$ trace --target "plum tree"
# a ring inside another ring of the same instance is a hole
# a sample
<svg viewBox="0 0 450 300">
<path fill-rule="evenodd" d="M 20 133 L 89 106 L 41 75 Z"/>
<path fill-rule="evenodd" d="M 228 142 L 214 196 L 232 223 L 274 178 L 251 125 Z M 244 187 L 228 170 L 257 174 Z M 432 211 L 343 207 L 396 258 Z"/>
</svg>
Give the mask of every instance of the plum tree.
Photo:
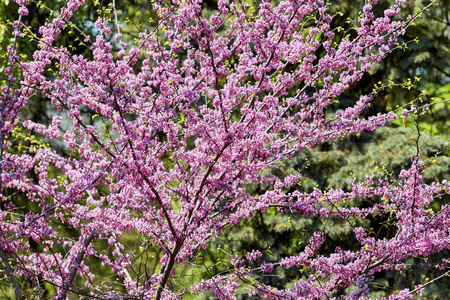
<svg viewBox="0 0 450 300">
<path fill-rule="evenodd" d="M 381 86 L 338 112 L 329 109 L 347 89 L 398 46 L 398 37 L 421 15 L 420 11 L 404 20 L 396 19 L 405 0 L 398 0 L 378 15 L 374 10 L 375 0 L 367 1 L 356 20 L 349 20 L 347 28 L 336 26 L 324 0 L 245 3 L 220 0 L 216 12 L 204 17 L 200 0 L 151 1 L 154 17 L 149 21 L 152 28 L 142 29 L 134 42 L 124 39 L 114 1 L 108 6 L 101 6 L 91 34 L 86 34 L 79 43 L 88 44 L 89 55 L 82 56 L 74 49 L 57 45 L 59 36 L 72 34 L 68 23 L 85 1 L 69 0 L 35 33 L 21 21 L 28 16 L 28 1 L 18 0 L 18 20 L 12 23 L 14 39 L 3 53 L 9 64 L 4 71 L 7 81 L 2 88 L 0 151 L 2 193 L 0 255 L 5 271 L 17 298 L 23 297 L 18 278 L 39 290 L 44 282 L 53 287 L 54 299 L 66 299 L 71 294 L 100 299 L 181 299 L 211 293 L 218 299 L 234 299 L 244 292 L 250 297 L 274 299 L 357 299 L 368 296 L 370 282 L 379 271 L 405 269 L 405 260 L 411 257 L 428 257 L 450 248 L 449 225 L 450 211 L 445 197 L 450 188 L 449 181 L 424 182 L 422 172 L 429 162 L 420 160 L 419 130 L 416 139 L 417 146 L 410 165 L 393 178 L 368 174 L 362 182 L 351 180 L 347 189 L 316 187 L 311 191 L 302 191 L 296 188 L 302 179 L 298 172 L 277 176 L 268 172 L 296 154 L 335 139 L 376 129 L 399 117 L 418 116 L 428 107 L 417 104 L 400 112 L 381 113 L 365 118 L 360 115 L 371 104 Z M 272 261 L 261 261 L 262 249 L 250 249 L 245 253 L 226 253 L 226 270 L 207 265 L 200 257 L 202 251 L 228 229 L 268 209 L 301 217 L 315 217 L 326 223 L 334 218 L 342 219 L 351 229 L 356 247 L 345 249 L 345 242 L 324 254 L 318 252 L 326 240 L 322 229 L 308 233 L 308 239 L 298 252 Z M 38 95 L 49 101 L 54 109 L 51 122 L 48 126 L 20 116 L 29 101 Z M 258 280 L 281 268 L 297 274 L 285 286 L 276 287 Z M 363 220 L 368 218 L 382 218 L 391 228 L 383 235 L 374 235 Z M 37 46 L 32 58 L 23 59 L 16 45 L 28 35 Z M 389 299 L 410 299 L 434 279 L 419 286 L 391 295 Z M 34 204 L 24 213 L 14 198 L 18 193 Z M 435 267 L 447 275 L 448 259 L 443 259 Z M 268 188 L 255 194 L 249 186 L 260 182 Z M 25 146 L 19 142 L 25 137 L 32 141 Z M 342 292 L 349 287 L 354 287 L 349 294 Z M 360 199 L 365 199 L 365 205 L 357 205 Z"/>
</svg>

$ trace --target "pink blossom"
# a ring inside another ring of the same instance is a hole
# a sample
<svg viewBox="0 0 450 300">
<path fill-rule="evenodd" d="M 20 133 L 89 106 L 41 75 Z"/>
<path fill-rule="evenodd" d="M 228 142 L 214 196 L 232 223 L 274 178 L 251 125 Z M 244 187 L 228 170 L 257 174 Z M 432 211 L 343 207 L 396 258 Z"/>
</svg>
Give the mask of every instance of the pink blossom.
<svg viewBox="0 0 450 300">
<path fill-rule="evenodd" d="M 263 273 L 271 273 L 273 270 L 273 264 L 269 263 L 267 263 L 263 262 L 261 265 L 261 269 Z"/>
</svg>

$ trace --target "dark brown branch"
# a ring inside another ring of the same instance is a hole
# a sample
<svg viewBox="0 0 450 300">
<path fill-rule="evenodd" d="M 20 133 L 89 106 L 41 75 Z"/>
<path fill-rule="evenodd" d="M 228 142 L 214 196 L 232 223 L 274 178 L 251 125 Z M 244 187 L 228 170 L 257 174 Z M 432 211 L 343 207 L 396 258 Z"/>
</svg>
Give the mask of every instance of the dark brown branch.
<svg viewBox="0 0 450 300">
<path fill-rule="evenodd" d="M 81 250 L 76 259 L 75 263 L 68 279 L 64 284 L 62 288 L 63 289 L 61 294 L 58 298 L 58 300 L 64 300 L 66 297 L 66 295 L 70 285 L 74 279 L 78 270 L 80 263 L 81 263 L 87 248 L 93 239 L 96 233 L 97 232 L 94 229 L 85 241 Z"/>
<path fill-rule="evenodd" d="M 22 294 L 20 286 L 17 282 L 13 274 L 15 272 L 14 271 L 8 260 L 8 258 L 2 247 L 0 245 L 0 257 L 2 261 L 3 266 L 10 281 L 15 295 L 18 300 L 22 299 Z"/>
<path fill-rule="evenodd" d="M 162 269 L 163 277 L 163 278 L 158 288 L 156 295 L 155 300 L 160 300 L 164 289 L 170 276 L 171 270 L 172 270 L 175 263 L 175 260 L 177 255 L 181 249 L 182 245 L 183 245 L 183 241 L 177 241 L 173 249 L 170 254 L 169 259 L 166 266 Z"/>
</svg>

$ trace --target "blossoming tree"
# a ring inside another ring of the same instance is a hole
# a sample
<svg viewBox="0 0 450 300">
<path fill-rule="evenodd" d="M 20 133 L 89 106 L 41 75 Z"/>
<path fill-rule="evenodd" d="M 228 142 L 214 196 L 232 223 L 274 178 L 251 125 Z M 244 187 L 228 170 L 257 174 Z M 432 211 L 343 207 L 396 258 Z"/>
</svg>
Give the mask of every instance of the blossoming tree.
<svg viewBox="0 0 450 300">
<path fill-rule="evenodd" d="M 368 175 L 363 182 L 353 182 L 350 190 L 317 189 L 311 193 L 300 192 L 296 187 L 302 175 L 294 173 L 282 178 L 270 174 L 269 170 L 306 148 L 348 135 L 373 130 L 398 117 L 395 113 L 380 114 L 364 119 L 359 114 L 370 105 L 376 94 L 362 95 L 354 105 L 332 114 L 327 108 L 398 44 L 397 39 L 417 16 L 396 20 L 405 1 L 399 0 L 378 16 L 372 11 L 377 1 L 369 0 L 356 20 L 345 30 L 335 27 L 325 1 L 319 0 L 245 3 L 219 0 L 217 12 L 208 18 L 202 17 L 201 0 L 157 0 L 151 3 L 155 13 L 154 30 L 142 30 L 135 44 L 122 38 L 122 30 L 113 2 L 110 22 L 104 15 L 95 22 L 97 35 L 86 36 L 84 43 L 90 43 L 91 58 L 76 55 L 56 42 L 84 0 L 69 0 L 36 33 L 21 25 L 28 13 L 28 1 L 18 0 L 18 19 L 13 23 L 14 41 L 4 51 L 10 65 L 3 71 L 8 80 L 1 93 L 0 184 L 2 192 L 0 254 L 4 271 L 18 299 L 23 296 L 19 278 L 33 287 L 45 282 L 53 287 L 55 299 L 66 299 L 71 293 L 99 299 L 183 299 L 210 292 L 218 299 L 235 299 L 239 293 L 270 299 L 358 299 L 369 294 L 369 284 L 375 274 L 383 270 L 404 269 L 404 259 L 416 256 L 426 257 L 450 248 L 450 208 L 441 201 L 437 209 L 430 206 L 450 191 L 450 183 L 445 181 L 427 184 L 422 181 L 423 162 L 415 155 L 410 168 L 402 171 L 396 180 Z M 208 267 L 194 264 L 197 254 L 222 233 L 270 207 L 297 216 L 340 217 L 350 225 L 360 246 L 357 251 L 337 247 L 330 255 L 317 254 L 325 238 L 321 231 L 314 232 L 300 252 L 276 262 L 261 262 L 261 249 L 248 249 L 248 253 L 231 253 L 226 272 L 207 272 L 201 281 L 193 274 Z M 36 94 L 50 101 L 56 112 L 49 126 L 22 119 L 21 112 Z M 395 234 L 376 238 L 354 219 L 382 215 L 395 225 Z M 255 280 L 255 273 L 270 274 L 275 268 L 299 270 L 299 276 L 282 289 Z M 16 46 L 26 34 L 36 41 L 37 48 L 31 60 L 21 59 Z M 12 138 L 18 131 L 37 135 L 46 142 L 23 149 Z M 18 208 L 13 193 L 23 193 L 34 206 L 23 215 L 13 215 Z M 409 299 L 424 288 L 419 286 L 412 290 L 404 290 L 388 299 Z M 271 188 L 257 195 L 249 193 L 248 184 L 262 182 Z M 116 281 L 102 278 L 93 261 L 100 263 Z M 363 197 L 370 200 L 370 207 L 352 207 L 352 201 Z M 437 266 L 445 277 L 448 261 L 444 260 Z M 355 285 L 354 291 L 344 297 L 342 290 Z M 152 260 L 149 256 L 156 248 L 162 255 Z M 185 265 L 192 265 L 193 272 L 181 271 Z M 125 241 L 131 236 L 135 237 L 133 243 Z M 73 231 L 71 237 L 62 228 Z"/>
</svg>

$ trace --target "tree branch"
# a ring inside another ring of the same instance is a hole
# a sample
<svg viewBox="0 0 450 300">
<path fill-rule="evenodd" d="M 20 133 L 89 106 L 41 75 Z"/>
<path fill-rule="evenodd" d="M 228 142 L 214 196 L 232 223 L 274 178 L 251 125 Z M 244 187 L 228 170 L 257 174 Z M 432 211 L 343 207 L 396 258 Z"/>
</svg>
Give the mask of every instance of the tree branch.
<svg viewBox="0 0 450 300">
<path fill-rule="evenodd" d="M 61 294 L 58 298 L 58 300 L 64 300 L 66 297 L 67 292 L 71 283 L 74 279 L 75 277 L 80 264 L 84 256 L 86 249 L 93 239 L 96 233 L 97 232 L 94 229 L 84 243 L 82 248 L 80 252 L 77 257 L 76 261 L 70 274 L 69 278 L 64 284 L 62 288 L 63 290 Z"/>
</svg>

